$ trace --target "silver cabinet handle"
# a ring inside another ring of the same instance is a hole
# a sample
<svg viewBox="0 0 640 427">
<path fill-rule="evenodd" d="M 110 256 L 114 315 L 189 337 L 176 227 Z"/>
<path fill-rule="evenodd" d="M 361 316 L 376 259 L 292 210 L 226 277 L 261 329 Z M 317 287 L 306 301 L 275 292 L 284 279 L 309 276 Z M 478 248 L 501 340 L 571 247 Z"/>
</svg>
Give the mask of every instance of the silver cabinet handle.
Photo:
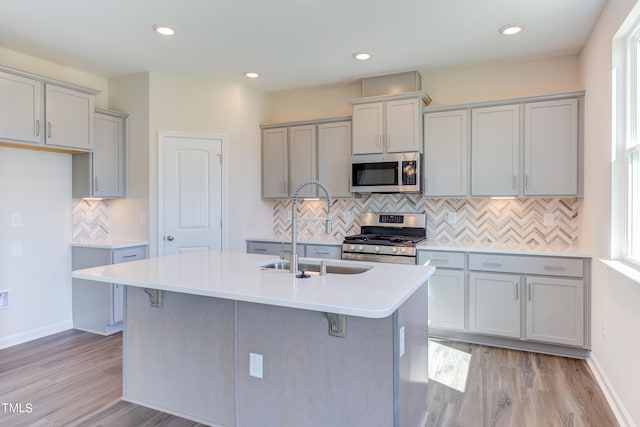
<svg viewBox="0 0 640 427">
<path fill-rule="evenodd" d="M 51 122 L 48 122 L 47 127 L 47 137 L 50 138 L 51 138 L 52 130 L 52 126 Z"/>
<path fill-rule="evenodd" d="M 485 267 L 502 267 L 502 264 L 498 262 L 484 262 L 481 264 Z"/>
<path fill-rule="evenodd" d="M 254 248 L 253 250 L 256 252 L 265 252 L 268 250 L 265 248 Z"/>
<path fill-rule="evenodd" d="M 515 300 L 518 301 L 519 299 L 519 284 L 518 282 L 514 282 L 515 288 Z"/>
<path fill-rule="evenodd" d="M 166 240 L 169 241 L 173 241 L 175 239 L 173 235 L 168 235 L 167 237 L 166 235 Z"/>
<path fill-rule="evenodd" d="M 531 288 L 532 286 L 529 282 L 528 287 L 528 300 L 531 301 L 532 297 L 532 292 Z"/>
<path fill-rule="evenodd" d="M 133 258 L 137 256 L 136 254 L 132 254 L 128 255 L 125 255 L 121 258 L 125 259 L 129 258 Z"/>
<path fill-rule="evenodd" d="M 565 267 L 563 266 L 545 265 L 543 268 L 546 270 L 559 271 L 564 271 L 565 269 Z"/>
<path fill-rule="evenodd" d="M 98 191 L 98 177 L 94 177 L 94 191 Z"/>
<path fill-rule="evenodd" d="M 40 134 L 40 120 L 36 120 L 35 125 L 35 132 L 36 136 L 39 136 Z"/>
<path fill-rule="evenodd" d="M 517 191 L 517 176 L 515 175 L 513 175 L 512 182 L 512 189 L 516 191 Z"/>
<path fill-rule="evenodd" d="M 435 263 L 447 263 L 450 261 L 447 259 L 442 259 L 434 258 L 430 260 L 432 261 L 430 262 Z"/>
<path fill-rule="evenodd" d="M 524 186 L 525 190 L 528 189 L 529 185 L 528 184 L 528 174 L 525 174 L 524 177 Z"/>
</svg>

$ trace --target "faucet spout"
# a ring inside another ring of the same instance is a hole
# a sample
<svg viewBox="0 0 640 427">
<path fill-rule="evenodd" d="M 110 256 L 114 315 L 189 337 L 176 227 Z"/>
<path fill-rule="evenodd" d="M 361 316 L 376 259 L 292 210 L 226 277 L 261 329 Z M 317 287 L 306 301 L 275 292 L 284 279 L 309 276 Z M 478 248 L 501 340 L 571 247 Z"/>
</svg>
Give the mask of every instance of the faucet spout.
<svg viewBox="0 0 640 427">
<path fill-rule="evenodd" d="M 331 213 L 332 197 L 327 187 L 322 183 L 318 181 L 309 181 L 302 184 L 295 190 L 292 205 L 292 231 L 290 273 L 298 274 L 297 236 L 297 224 L 298 220 L 322 220 L 326 222 L 326 233 L 330 234 L 332 231 Z M 315 185 L 323 190 L 327 203 L 327 216 L 324 218 L 302 218 L 298 219 L 297 209 L 297 205 L 301 190 L 310 185 Z"/>
</svg>

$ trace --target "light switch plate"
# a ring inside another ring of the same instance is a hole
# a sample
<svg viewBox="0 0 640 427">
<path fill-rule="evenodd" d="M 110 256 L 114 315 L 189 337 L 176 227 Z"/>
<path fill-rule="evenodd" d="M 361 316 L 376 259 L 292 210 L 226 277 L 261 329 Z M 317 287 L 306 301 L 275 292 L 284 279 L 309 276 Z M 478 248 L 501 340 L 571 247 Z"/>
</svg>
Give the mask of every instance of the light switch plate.
<svg viewBox="0 0 640 427">
<path fill-rule="evenodd" d="M 447 215 L 447 222 L 452 225 L 456 224 L 457 220 L 457 213 L 455 212 L 449 212 Z"/>
<path fill-rule="evenodd" d="M 544 225 L 548 227 L 551 226 L 553 226 L 554 222 L 554 213 L 552 212 L 547 212 L 545 213 L 544 214 Z"/>
</svg>

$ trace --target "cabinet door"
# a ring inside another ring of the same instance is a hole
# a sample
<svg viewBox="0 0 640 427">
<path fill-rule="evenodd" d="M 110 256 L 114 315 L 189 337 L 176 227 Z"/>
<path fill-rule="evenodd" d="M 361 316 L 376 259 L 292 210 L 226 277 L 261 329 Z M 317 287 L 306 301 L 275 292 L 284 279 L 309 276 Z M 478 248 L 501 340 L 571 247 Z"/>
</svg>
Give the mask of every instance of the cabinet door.
<svg viewBox="0 0 640 427">
<path fill-rule="evenodd" d="M 43 83 L 37 81 L 7 73 L 0 72 L 0 138 L 39 144 L 44 141 Z"/>
<path fill-rule="evenodd" d="M 521 310 L 520 293 L 521 276 L 515 275 L 472 272 L 469 275 L 469 330 L 473 332 L 500 336 L 520 338 L 520 320 Z"/>
<path fill-rule="evenodd" d="M 558 278 L 527 276 L 526 281 L 527 300 L 526 309 L 526 338 L 539 341 L 576 346 L 584 346 L 584 284 L 583 280 Z"/>
<path fill-rule="evenodd" d="M 92 150 L 94 146 L 94 96 L 53 85 L 45 84 L 45 103 L 46 131 L 45 144 L 62 147 L 74 148 L 86 151 Z"/>
<path fill-rule="evenodd" d="M 360 154 L 383 153 L 383 148 L 382 141 L 384 129 L 384 103 L 380 102 L 379 103 L 359 104 L 353 106 L 352 125 L 352 154 Z"/>
<path fill-rule="evenodd" d="M 425 196 L 468 196 L 468 157 L 469 135 L 469 109 L 436 113 L 428 113 L 424 115 L 424 130 L 425 152 L 424 156 L 425 180 Z"/>
<path fill-rule="evenodd" d="M 578 99 L 568 99 L 544 102 L 538 102 L 525 104 L 524 162 L 524 195 L 578 195 Z"/>
<path fill-rule="evenodd" d="M 429 295 L 428 302 L 428 307 L 429 327 L 441 328 L 457 330 L 464 330 L 465 298 L 465 277 L 464 270 L 456 270 L 438 269 L 430 278 L 428 284 Z"/>
<path fill-rule="evenodd" d="M 95 113 L 95 136 L 93 158 L 93 196 L 98 197 L 125 197 L 126 193 L 125 174 L 125 119 L 104 114 Z"/>
<path fill-rule="evenodd" d="M 520 105 L 508 105 L 504 106 L 479 108 L 472 110 L 471 158 L 471 195 L 476 196 L 517 196 L 519 192 L 519 182 L 520 110 Z"/>
<path fill-rule="evenodd" d="M 413 152 L 420 151 L 421 133 L 421 99 L 410 99 L 404 100 L 387 101 L 385 106 L 386 140 L 386 152 Z"/>
<path fill-rule="evenodd" d="M 317 175 L 316 168 L 317 161 L 316 156 L 316 125 L 309 125 L 307 126 L 297 126 L 289 128 L 289 144 L 290 156 L 289 160 L 290 176 L 290 188 L 289 192 L 292 196 L 301 184 L 312 180 L 316 180 Z M 300 191 L 300 197 L 317 197 L 317 186 L 307 186 Z"/>
<path fill-rule="evenodd" d="M 273 129 L 266 129 L 263 131 L 262 148 L 262 198 L 284 198 L 288 197 L 288 164 L 287 141 L 287 128 L 275 128 Z"/>
<path fill-rule="evenodd" d="M 350 190 L 350 166 L 351 144 L 351 122 L 347 121 L 342 122 L 328 123 L 318 125 L 318 179 L 328 187 L 333 197 L 352 197 Z"/>
</svg>

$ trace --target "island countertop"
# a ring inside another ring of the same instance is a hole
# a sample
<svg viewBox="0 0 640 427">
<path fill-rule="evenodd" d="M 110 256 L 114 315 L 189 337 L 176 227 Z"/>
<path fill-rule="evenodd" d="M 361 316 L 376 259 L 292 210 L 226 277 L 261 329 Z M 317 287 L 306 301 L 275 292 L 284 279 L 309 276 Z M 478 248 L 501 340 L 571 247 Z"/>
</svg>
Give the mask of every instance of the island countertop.
<svg viewBox="0 0 640 427">
<path fill-rule="evenodd" d="M 392 314 L 418 289 L 422 286 L 435 271 L 435 267 L 429 266 L 330 260 L 329 265 L 347 265 L 372 266 L 370 270 L 357 274 L 328 274 L 324 276 L 313 274 L 308 278 L 299 278 L 285 270 L 267 269 L 261 266 L 276 260 L 273 256 L 230 252 L 194 251 L 179 254 L 74 271 L 72 277 L 82 279 L 153 289 L 286 307 L 371 318 L 383 318 Z"/>
</svg>

